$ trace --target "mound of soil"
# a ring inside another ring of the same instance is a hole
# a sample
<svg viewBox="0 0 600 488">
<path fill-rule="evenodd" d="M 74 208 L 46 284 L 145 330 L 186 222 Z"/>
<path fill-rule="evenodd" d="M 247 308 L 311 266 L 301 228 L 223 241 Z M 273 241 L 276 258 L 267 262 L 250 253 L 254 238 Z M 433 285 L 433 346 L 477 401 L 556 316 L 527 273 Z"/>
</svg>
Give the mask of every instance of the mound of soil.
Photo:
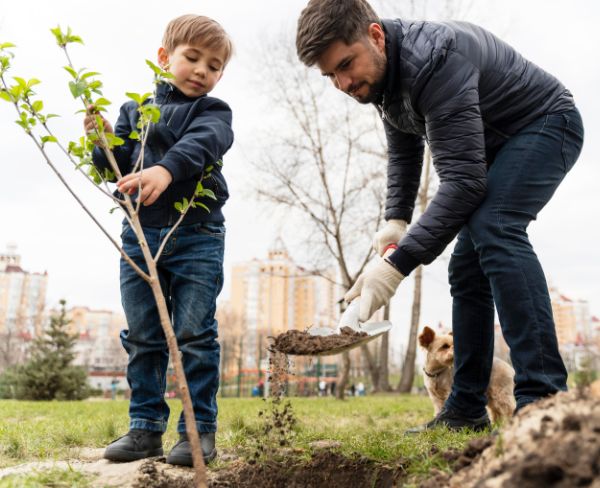
<svg viewBox="0 0 600 488">
<path fill-rule="evenodd" d="M 356 343 L 369 335 L 365 332 L 358 332 L 349 327 L 343 327 L 340 331 L 340 333 L 327 336 L 314 336 L 306 331 L 293 330 L 287 331 L 273 338 L 271 348 L 276 351 L 286 354 L 297 355 L 316 355 L 341 349 Z"/>
<path fill-rule="evenodd" d="M 463 488 L 475 487 L 480 488 L 513 487 L 526 488 L 549 487 L 564 488 L 578 486 L 589 486 L 600 487 L 600 400 L 573 392 L 559 394 L 525 408 L 506 425 L 498 435 L 485 439 L 476 439 L 457 458 L 455 465 L 456 472 L 450 476 L 442 473 L 433 474 L 429 481 L 422 484 L 422 488 L 444 487 Z"/>
</svg>

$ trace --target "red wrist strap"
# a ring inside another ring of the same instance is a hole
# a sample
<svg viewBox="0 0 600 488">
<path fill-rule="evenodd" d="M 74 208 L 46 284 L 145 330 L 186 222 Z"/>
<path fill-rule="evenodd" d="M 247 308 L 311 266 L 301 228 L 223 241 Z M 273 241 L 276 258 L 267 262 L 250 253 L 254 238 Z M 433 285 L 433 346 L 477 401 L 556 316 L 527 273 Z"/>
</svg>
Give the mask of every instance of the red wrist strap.
<svg viewBox="0 0 600 488">
<path fill-rule="evenodd" d="M 395 244 L 390 244 L 384 248 L 383 254 L 385 254 L 388 250 L 392 249 L 394 250 L 398 249 L 398 246 Z"/>
</svg>

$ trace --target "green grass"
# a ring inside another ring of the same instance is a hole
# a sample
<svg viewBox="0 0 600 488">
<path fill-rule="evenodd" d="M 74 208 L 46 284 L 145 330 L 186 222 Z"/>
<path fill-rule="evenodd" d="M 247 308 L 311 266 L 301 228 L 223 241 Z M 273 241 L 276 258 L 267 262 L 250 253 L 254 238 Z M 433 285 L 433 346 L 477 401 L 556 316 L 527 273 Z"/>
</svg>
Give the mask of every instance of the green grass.
<svg viewBox="0 0 600 488">
<path fill-rule="evenodd" d="M 316 440 L 332 440 L 341 442 L 340 452 L 349 455 L 360 454 L 382 462 L 405 460 L 409 474 L 422 475 L 433 467 L 444 469 L 448 467 L 440 456 L 430 454 L 434 445 L 440 452 L 452 448 L 462 448 L 474 434 L 464 432 L 454 433 L 443 430 L 412 436 L 403 435 L 404 429 L 431 419 L 432 408 L 428 397 L 404 395 L 354 397 L 341 402 L 331 398 L 291 398 L 298 423 L 294 429 L 293 447 L 310 452 L 309 443 Z M 7 400 L 0 402 L 0 468 L 33 460 L 67 459 L 76 455 L 76 449 L 83 447 L 102 447 L 128 430 L 127 401 L 43 402 L 23 402 Z M 253 398 L 219 398 L 219 426 L 217 441 L 220 448 L 247 455 L 254 447 L 262 423 L 257 413 L 266 406 L 264 400 Z M 171 423 L 164 439 L 167 450 L 176 442 L 175 423 L 181 409 L 179 401 L 168 401 L 171 408 Z"/>
<path fill-rule="evenodd" d="M 59 488 L 89 488 L 93 477 L 87 476 L 72 469 L 52 469 L 44 472 L 36 472 L 26 475 L 16 475 L 10 476 L 0 479 L 0 488 L 42 488 L 46 487 Z"/>
</svg>

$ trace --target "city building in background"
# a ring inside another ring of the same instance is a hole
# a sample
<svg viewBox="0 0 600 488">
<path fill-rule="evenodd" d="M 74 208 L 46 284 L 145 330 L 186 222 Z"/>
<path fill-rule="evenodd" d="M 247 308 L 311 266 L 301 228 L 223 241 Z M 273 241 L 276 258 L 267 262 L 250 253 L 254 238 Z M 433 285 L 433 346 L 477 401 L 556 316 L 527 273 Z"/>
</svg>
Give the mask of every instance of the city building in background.
<svg viewBox="0 0 600 488">
<path fill-rule="evenodd" d="M 11 244 L 6 247 L 8 252 L 0 255 L 0 334 L 11 333 L 30 338 L 40 333 L 44 323 L 44 313 L 48 276 L 47 272 L 31 272 L 24 270 L 21 266 L 21 256 L 17 254 L 17 250 L 15 244 Z"/>
<path fill-rule="evenodd" d="M 336 327 L 339 315 L 338 301 L 342 295 L 341 291 L 335 283 L 335 272 L 331 269 L 318 275 L 310 274 L 291 259 L 281 239 L 277 239 L 265 259 L 254 259 L 248 262 L 236 264 L 232 269 L 230 310 L 244 324 L 246 335 L 246 343 L 243 362 L 245 366 L 255 365 L 258 359 L 259 344 L 266 344 L 266 338 L 293 329 L 304 330 L 312 326 Z"/>
</svg>

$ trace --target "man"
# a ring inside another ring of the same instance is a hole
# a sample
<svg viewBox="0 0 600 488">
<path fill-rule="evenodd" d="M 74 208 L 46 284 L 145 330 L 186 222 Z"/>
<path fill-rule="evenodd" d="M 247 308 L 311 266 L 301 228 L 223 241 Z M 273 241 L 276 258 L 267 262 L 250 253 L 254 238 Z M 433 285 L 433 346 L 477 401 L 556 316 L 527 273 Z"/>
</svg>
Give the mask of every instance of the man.
<svg viewBox="0 0 600 488">
<path fill-rule="evenodd" d="M 374 237 L 374 248 L 383 259 L 362 275 L 346 295 L 348 301 L 360 297 L 360 319 L 365 322 L 377 309 L 388 303 L 401 281 L 418 265 L 431 263 L 458 234 L 449 267 L 453 312 L 455 371 L 453 390 L 441 412 L 422 429 L 443 425 L 456 429 L 464 427 L 483 429 L 490 424 L 484 407 L 493 356 L 495 303 L 516 372 L 515 393 L 518 409 L 542 397 L 566 389 L 567 372 L 559 354 L 548 291 L 543 271 L 528 239 L 527 226 L 543 208 L 578 157 L 583 143 L 583 125 L 571 95 L 558 80 L 521 56 L 514 49 L 484 29 L 465 22 L 417 22 L 402 20 L 381 20 L 365 0 L 311 0 L 299 18 L 296 43 L 300 60 L 308 66 L 316 65 L 340 89 L 361 103 L 373 103 L 381 115 L 387 139 L 389 158 L 385 225 Z M 424 142 L 429 145 L 441 185 L 424 214 L 406 231 L 411 219 L 420 179 Z M 385 251 L 397 245 L 392 254 Z"/>
</svg>

